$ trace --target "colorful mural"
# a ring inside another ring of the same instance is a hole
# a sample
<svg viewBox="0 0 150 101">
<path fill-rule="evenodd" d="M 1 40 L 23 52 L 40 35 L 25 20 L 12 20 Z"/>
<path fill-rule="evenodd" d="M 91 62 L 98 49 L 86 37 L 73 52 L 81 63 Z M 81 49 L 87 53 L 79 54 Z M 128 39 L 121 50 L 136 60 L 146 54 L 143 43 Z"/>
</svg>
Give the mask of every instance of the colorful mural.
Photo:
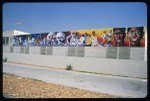
<svg viewBox="0 0 150 101">
<path fill-rule="evenodd" d="M 110 28 L 100 29 L 82 30 L 76 30 L 59 32 L 55 32 L 39 33 L 27 35 L 22 35 L 14 36 L 14 46 L 68 46 L 87 47 L 144 47 L 145 45 L 145 36 L 146 28 L 144 27 L 129 27 L 127 28 Z"/>
</svg>

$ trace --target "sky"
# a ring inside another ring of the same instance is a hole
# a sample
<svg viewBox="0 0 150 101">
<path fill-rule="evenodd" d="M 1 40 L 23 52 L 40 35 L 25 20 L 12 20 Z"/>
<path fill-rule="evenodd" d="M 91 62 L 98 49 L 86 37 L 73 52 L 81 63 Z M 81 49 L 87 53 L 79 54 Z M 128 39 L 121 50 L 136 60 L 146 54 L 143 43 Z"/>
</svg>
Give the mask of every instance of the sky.
<svg viewBox="0 0 150 101">
<path fill-rule="evenodd" d="M 15 29 L 20 30 L 25 32 L 34 33 L 50 32 L 76 30 L 92 29 L 113 28 L 131 27 L 134 26 L 146 26 L 147 28 L 147 6 L 145 3 L 141 2 L 84 2 L 80 3 L 82 2 L 55 3 L 50 2 L 48 3 L 43 3 L 39 2 L 41 3 L 5 3 L 3 6 L 3 15 L 2 21 L 3 27 L 3 31 Z"/>
</svg>

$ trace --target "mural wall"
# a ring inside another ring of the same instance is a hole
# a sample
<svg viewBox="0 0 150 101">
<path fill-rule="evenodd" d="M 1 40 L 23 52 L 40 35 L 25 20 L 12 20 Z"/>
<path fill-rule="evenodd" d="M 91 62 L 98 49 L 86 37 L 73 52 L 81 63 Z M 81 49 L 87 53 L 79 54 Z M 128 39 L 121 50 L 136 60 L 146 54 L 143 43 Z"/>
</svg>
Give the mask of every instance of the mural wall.
<svg viewBox="0 0 150 101">
<path fill-rule="evenodd" d="M 101 29 L 83 30 L 76 30 L 60 32 L 55 32 L 39 33 L 27 35 L 22 35 L 14 36 L 14 41 L 13 45 L 16 46 L 68 46 L 87 47 L 144 47 L 145 45 L 145 36 L 146 28 L 144 27 L 129 27 L 127 28 L 109 28 Z"/>
</svg>

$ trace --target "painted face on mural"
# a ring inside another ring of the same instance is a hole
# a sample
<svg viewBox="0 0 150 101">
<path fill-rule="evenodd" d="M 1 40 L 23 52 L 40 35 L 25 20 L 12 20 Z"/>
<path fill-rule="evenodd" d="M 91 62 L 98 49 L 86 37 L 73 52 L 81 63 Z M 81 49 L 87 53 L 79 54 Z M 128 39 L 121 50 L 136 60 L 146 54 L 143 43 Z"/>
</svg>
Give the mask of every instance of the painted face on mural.
<svg viewBox="0 0 150 101">
<path fill-rule="evenodd" d="M 60 32 L 56 34 L 56 37 L 58 41 L 63 41 L 65 38 L 65 34 L 62 32 Z"/>
<path fill-rule="evenodd" d="M 124 33 L 121 29 L 117 28 L 119 29 L 114 29 L 114 38 L 115 46 L 123 46 L 124 44 L 123 45 L 124 39 Z"/>
<path fill-rule="evenodd" d="M 128 31 L 128 39 L 129 37 L 130 46 L 139 46 L 140 45 L 140 41 L 142 33 L 141 33 L 139 28 L 134 27 L 132 28 Z"/>
</svg>

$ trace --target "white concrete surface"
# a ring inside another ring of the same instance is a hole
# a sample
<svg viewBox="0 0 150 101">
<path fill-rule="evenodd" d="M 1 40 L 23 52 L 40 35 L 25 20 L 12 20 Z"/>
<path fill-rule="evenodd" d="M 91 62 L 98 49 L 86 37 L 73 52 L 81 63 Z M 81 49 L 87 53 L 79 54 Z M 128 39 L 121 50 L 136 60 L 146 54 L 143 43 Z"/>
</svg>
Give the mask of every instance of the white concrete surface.
<svg viewBox="0 0 150 101">
<path fill-rule="evenodd" d="M 40 48 L 42 47 L 29 47 L 29 54 L 40 54 Z"/>
<path fill-rule="evenodd" d="M 85 51 L 84 55 L 85 57 L 89 57 L 102 58 L 106 58 L 106 47 L 85 47 Z"/>
<path fill-rule="evenodd" d="M 72 57 L 66 56 L 68 57 L 60 56 L 43 55 L 33 54 L 28 54 L 10 53 L 3 53 L 3 57 L 7 57 L 8 61 L 23 63 L 28 64 L 32 64 L 44 66 L 59 68 L 63 68 L 65 69 L 68 64 L 70 64 L 72 65 L 74 70 L 86 71 L 93 72 L 108 74 L 117 75 L 128 76 L 144 78 L 147 78 L 147 63 L 146 61 L 136 60 L 113 59 L 99 58 L 78 57 Z"/>
<path fill-rule="evenodd" d="M 144 59 L 145 57 L 145 48 L 137 47 L 133 47 L 131 48 L 130 49 L 130 59 L 137 60 L 146 60 Z"/>
<path fill-rule="evenodd" d="M 13 50 L 13 53 L 20 53 L 21 51 L 21 47 L 19 47 L 15 46 Z"/>
<path fill-rule="evenodd" d="M 10 53 L 10 47 L 3 46 L 3 52 Z"/>
<path fill-rule="evenodd" d="M 53 47 L 53 50 L 52 55 L 57 56 L 67 56 L 68 54 L 68 47 Z"/>
</svg>

